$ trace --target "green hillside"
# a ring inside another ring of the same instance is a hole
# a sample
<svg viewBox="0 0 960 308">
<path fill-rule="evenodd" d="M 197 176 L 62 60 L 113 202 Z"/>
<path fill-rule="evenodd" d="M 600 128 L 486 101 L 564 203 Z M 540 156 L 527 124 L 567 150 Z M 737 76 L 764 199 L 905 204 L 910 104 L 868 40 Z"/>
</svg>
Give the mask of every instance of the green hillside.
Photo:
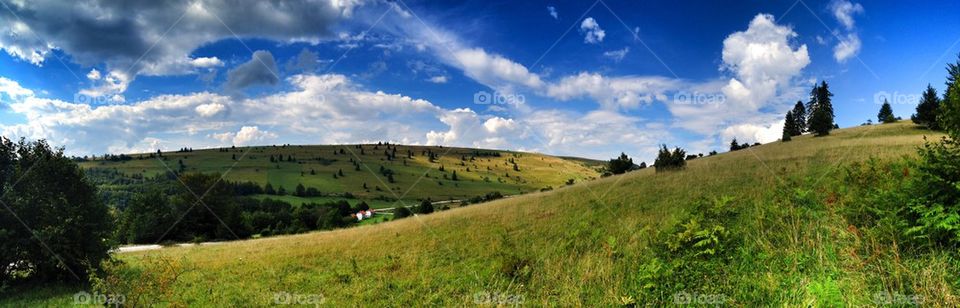
<svg viewBox="0 0 960 308">
<path fill-rule="evenodd" d="M 397 199 L 412 201 L 428 198 L 435 200 L 466 199 L 496 191 L 506 195 L 515 195 L 563 185 L 568 181 L 581 182 L 599 177 L 598 168 L 600 162 L 576 158 L 560 158 L 541 154 L 477 149 L 418 146 L 365 144 L 361 145 L 281 146 L 265 146 L 166 152 L 159 154 L 130 154 L 124 159 L 116 157 L 110 161 L 101 157 L 80 163 L 82 168 L 89 169 L 116 170 L 125 175 L 141 175 L 150 177 L 170 172 L 196 172 L 225 174 L 224 179 L 231 181 L 250 181 L 263 185 L 269 183 L 275 188 L 293 192 L 299 184 L 316 189 L 325 196 L 302 198 L 287 195 L 278 198 L 294 204 L 306 202 L 323 202 L 340 199 L 345 192 L 369 202 L 373 207 L 392 207 Z"/>
<path fill-rule="evenodd" d="M 957 306 L 959 263 L 955 252 L 909 249 L 880 221 L 871 220 L 860 208 L 871 203 L 869 189 L 896 189 L 895 179 L 909 176 L 910 170 L 899 162 L 934 134 L 904 122 L 836 130 L 826 137 L 801 136 L 788 143 L 773 143 L 690 161 L 683 171 L 657 173 L 651 168 L 553 190 L 369 226 L 211 245 L 119 254 L 126 265 L 114 267 L 108 290 L 135 294 L 142 303 L 166 305 L 235 306 L 269 305 L 286 300 L 329 306 L 460 306 L 477 304 L 555 306 L 675 305 L 693 302 L 702 305 L 760 306 L 779 302 L 789 306 L 872 306 L 920 299 L 924 305 Z M 9 305 L 69 304 L 76 290 L 46 288 L 8 299 Z M 187 167 L 222 153 L 197 153 L 209 158 L 189 157 Z M 248 170 L 237 173 L 264 182 L 268 176 Z M 520 160 L 521 169 L 537 161 L 539 156 L 527 155 Z M 316 185 L 333 185 L 326 175 L 316 178 Z M 285 178 L 299 178 L 293 166 L 286 172 Z M 443 162 L 450 167 L 457 161 L 452 154 Z M 260 161 L 270 148 L 254 153 Z M 553 176 L 559 182 L 568 176 Z"/>
</svg>

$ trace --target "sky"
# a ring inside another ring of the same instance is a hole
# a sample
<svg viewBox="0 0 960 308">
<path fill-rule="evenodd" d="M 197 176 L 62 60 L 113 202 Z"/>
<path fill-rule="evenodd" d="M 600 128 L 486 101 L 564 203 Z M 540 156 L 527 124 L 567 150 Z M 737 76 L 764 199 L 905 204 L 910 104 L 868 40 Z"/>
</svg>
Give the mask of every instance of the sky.
<svg viewBox="0 0 960 308">
<path fill-rule="evenodd" d="M 161 1 L 100 1 L 0 0 L 0 135 L 10 138 L 44 139 L 76 156 L 214 147 L 283 144 L 336 144 L 386 141 L 395 143 L 490 148 L 605 159 L 624 152 L 640 161 L 652 162 L 660 145 L 679 146 L 694 154 L 726 150 L 732 138 L 742 142 L 774 142 L 781 136 L 784 114 L 798 101 L 806 101 L 814 82 L 829 82 L 838 125 L 849 128 L 875 118 L 885 97 L 899 117 L 909 118 L 927 84 L 943 92 L 947 63 L 957 62 L 960 47 L 960 1 L 609 1 L 417 1 L 339 0 L 243 1 L 221 0 Z"/>
</svg>

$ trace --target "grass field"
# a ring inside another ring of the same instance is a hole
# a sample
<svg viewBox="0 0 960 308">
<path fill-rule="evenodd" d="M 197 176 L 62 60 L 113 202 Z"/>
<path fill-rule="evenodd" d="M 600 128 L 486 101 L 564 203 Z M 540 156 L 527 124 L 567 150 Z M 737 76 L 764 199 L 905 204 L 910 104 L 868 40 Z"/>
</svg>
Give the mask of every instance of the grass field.
<svg viewBox="0 0 960 308">
<path fill-rule="evenodd" d="M 469 149 L 420 146 L 368 145 L 318 146 L 265 146 L 242 148 L 197 150 L 190 152 L 164 152 L 161 159 L 151 158 L 149 154 L 132 154 L 132 160 L 122 161 L 93 160 L 81 163 L 82 168 L 102 168 L 115 169 L 126 174 L 140 174 L 152 176 L 170 171 L 179 171 L 181 161 L 184 167 L 182 171 L 226 174 L 224 179 L 232 181 L 251 181 L 264 185 L 269 182 L 276 189 L 282 188 L 292 193 L 298 184 L 318 189 L 323 194 L 341 194 L 348 192 L 364 200 L 388 200 L 390 204 L 399 198 L 408 201 L 430 198 L 434 200 L 464 199 L 496 191 L 508 196 L 539 190 L 546 187 L 560 187 L 570 180 L 581 182 L 600 177 L 596 168 L 601 162 L 572 158 L 559 158 L 541 154 L 486 150 Z M 381 172 L 381 168 L 392 170 L 395 183 L 390 183 L 388 177 Z M 396 148 L 396 158 L 388 160 L 385 150 Z M 431 162 L 427 152 L 437 153 L 437 157 Z M 457 181 L 453 181 L 453 172 L 457 173 Z M 499 156 L 484 155 L 496 152 Z"/>
<path fill-rule="evenodd" d="M 235 306 L 268 305 L 287 300 L 330 306 L 394 306 L 473 305 L 477 304 L 555 306 L 676 305 L 678 299 L 702 305 L 877 306 L 879 296 L 896 304 L 919 298 L 924 305 L 957 306 L 958 268 L 956 254 L 947 252 L 905 253 L 891 237 L 840 214 L 857 200 L 843 179 L 851 165 L 869 160 L 892 162 L 913 155 L 925 136 L 938 136 L 905 122 L 837 130 L 827 137 L 801 136 L 788 143 L 773 143 L 689 161 L 685 171 L 657 173 L 652 168 L 538 193 L 368 226 L 324 232 L 250 240 L 213 246 L 174 248 L 117 255 L 129 266 L 117 272 L 126 273 L 120 285 L 135 285 L 144 303 L 167 305 Z M 671 260 L 664 257 L 664 236 L 692 217 L 700 217 L 700 199 L 726 205 L 725 226 L 731 240 L 716 257 Z M 41 288 L 5 300 L 10 306 L 69 303 L 75 290 L 64 288 Z M 664 264 L 680 265 L 671 273 Z M 521 166 L 539 158 L 530 155 Z"/>
</svg>

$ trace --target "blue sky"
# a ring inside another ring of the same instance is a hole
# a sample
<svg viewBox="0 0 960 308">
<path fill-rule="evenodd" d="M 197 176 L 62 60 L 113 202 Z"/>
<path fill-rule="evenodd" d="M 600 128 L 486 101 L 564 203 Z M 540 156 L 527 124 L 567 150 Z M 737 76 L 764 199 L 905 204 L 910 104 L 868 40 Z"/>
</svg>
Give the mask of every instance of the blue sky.
<svg viewBox="0 0 960 308">
<path fill-rule="evenodd" d="M 812 82 L 825 79 L 832 87 L 839 126 L 854 126 L 876 117 L 878 97 L 889 97 L 897 115 L 908 119 L 928 82 L 942 92 L 946 63 L 956 61 L 960 46 L 960 4 L 955 1 L 877 2 L 846 1 L 546 1 L 301 1 L 242 3 L 234 1 L 175 1 L 161 6 L 148 1 L 135 1 L 121 7 L 108 1 L 73 3 L 0 0 L 0 133 L 10 138 L 44 138 L 76 155 L 261 144 L 318 144 L 386 141 L 524 150 L 605 159 L 622 151 L 641 160 L 651 161 L 659 144 L 682 146 L 693 153 L 725 149 L 730 140 L 772 142 L 780 136 L 783 114 L 798 100 L 805 100 Z"/>
</svg>

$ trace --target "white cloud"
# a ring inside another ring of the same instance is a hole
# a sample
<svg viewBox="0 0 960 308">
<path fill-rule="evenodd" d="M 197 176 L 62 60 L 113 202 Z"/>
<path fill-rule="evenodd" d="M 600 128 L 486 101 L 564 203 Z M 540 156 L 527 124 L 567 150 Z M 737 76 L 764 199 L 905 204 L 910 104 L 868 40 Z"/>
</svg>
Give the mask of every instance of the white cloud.
<svg viewBox="0 0 960 308">
<path fill-rule="evenodd" d="M 861 48 L 861 42 L 858 35 L 853 33 L 850 33 L 840 39 L 838 43 L 833 50 L 833 55 L 836 61 L 842 63 L 846 61 L 852 57 L 856 56 Z"/>
<path fill-rule="evenodd" d="M 17 99 L 21 97 L 30 96 L 34 95 L 33 91 L 28 89 L 23 88 L 19 83 L 13 80 L 0 76 L 0 93 L 5 95 L 11 99 Z M 1 95 L 0 98 L 4 98 Z"/>
<path fill-rule="evenodd" d="M 848 30 L 853 30 L 855 26 L 853 15 L 864 13 L 864 9 L 862 5 L 858 3 L 853 3 L 846 0 L 835 0 L 830 3 L 829 7 L 835 18 Z"/>
<path fill-rule="evenodd" d="M 792 46 L 789 42 L 798 35 L 790 27 L 777 25 L 772 15 L 758 14 L 749 24 L 747 30 L 732 33 L 723 41 L 722 60 L 722 70 L 733 73 L 734 77 L 727 80 L 716 80 L 693 85 L 685 90 L 687 94 L 710 98 L 719 98 L 721 103 L 709 104 L 690 104 L 674 103 L 667 105 L 674 117 L 674 125 L 703 135 L 715 135 L 718 131 L 727 132 L 729 127 L 740 127 L 729 131 L 733 133 L 748 133 L 743 131 L 744 127 L 757 127 L 781 118 L 791 103 L 804 95 L 805 88 L 800 77 L 803 69 L 811 62 L 806 45 Z M 748 132 L 752 136 L 757 134 Z"/>
<path fill-rule="evenodd" d="M 244 126 L 232 137 L 232 143 L 236 145 L 247 145 L 264 141 L 265 140 L 277 138 L 277 135 L 267 131 L 262 131 L 256 126 Z"/>
<path fill-rule="evenodd" d="M 439 76 L 434 76 L 429 78 L 428 81 L 433 83 L 442 84 L 449 82 L 447 76 L 441 75 Z"/>
<path fill-rule="evenodd" d="M 90 80 L 98 80 L 101 78 L 101 74 L 98 70 L 94 69 L 90 69 L 92 70 L 85 76 Z"/>
<path fill-rule="evenodd" d="M 225 110 L 226 106 L 220 103 L 210 103 L 208 104 L 203 104 L 196 107 L 195 109 L 198 114 L 203 117 L 210 117 L 215 115 Z"/>
<path fill-rule="evenodd" d="M 191 66 L 198 68 L 209 68 L 220 67 L 224 65 L 224 64 L 219 58 L 215 57 L 198 57 L 200 58 L 195 58 L 191 60 Z"/>
<path fill-rule="evenodd" d="M 601 29 L 598 23 L 591 17 L 587 17 L 587 18 L 583 20 L 580 26 L 580 31 L 585 34 L 584 42 L 590 44 L 596 44 L 602 42 L 605 36 L 605 31 Z"/>
<path fill-rule="evenodd" d="M 627 109 L 636 108 L 643 104 L 649 104 L 656 100 L 667 101 L 666 91 L 676 89 L 683 84 L 679 80 L 661 77 L 637 77 L 633 76 L 615 77 L 606 77 L 596 73 L 581 72 L 577 75 L 564 77 L 558 83 L 550 84 L 547 88 L 546 95 L 562 101 L 588 96 L 592 98 L 608 109 L 622 108 Z"/>
<path fill-rule="evenodd" d="M 525 67 L 502 56 L 495 54 L 491 54 L 480 48 L 454 50 L 454 56 L 459 67 L 463 69 L 465 74 L 469 77 L 489 86 L 495 89 L 507 91 L 503 89 L 513 89 L 513 85 L 517 84 L 532 88 L 538 88 L 542 86 L 543 82 L 538 75 L 531 72 Z"/>
<path fill-rule="evenodd" d="M 735 138 L 741 144 L 745 142 L 752 144 L 757 142 L 762 143 L 767 143 L 779 140 L 782 136 L 784 120 L 771 123 L 758 125 L 756 124 L 739 124 L 728 127 L 721 133 L 722 141 L 728 143 Z"/>
<path fill-rule="evenodd" d="M 839 30 L 835 31 L 834 35 L 838 37 L 838 41 L 833 50 L 833 55 L 835 60 L 840 63 L 844 63 L 850 58 L 855 57 L 859 52 L 861 48 L 861 41 L 856 31 L 854 15 L 865 13 L 862 5 L 845 0 L 834 0 L 829 4 L 829 8 L 838 22 L 842 25 L 846 33 L 841 35 Z"/>
<path fill-rule="evenodd" d="M 614 62 L 618 62 L 622 61 L 630 50 L 628 46 L 618 50 L 608 51 L 604 52 L 603 55 L 608 58 L 612 59 Z"/>
<path fill-rule="evenodd" d="M 547 6 L 547 8 L 549 15 L 553 17 L 555 19 L 559 19 L 558 13 L 555 7 L 553 6 Z"/>
</svg>

